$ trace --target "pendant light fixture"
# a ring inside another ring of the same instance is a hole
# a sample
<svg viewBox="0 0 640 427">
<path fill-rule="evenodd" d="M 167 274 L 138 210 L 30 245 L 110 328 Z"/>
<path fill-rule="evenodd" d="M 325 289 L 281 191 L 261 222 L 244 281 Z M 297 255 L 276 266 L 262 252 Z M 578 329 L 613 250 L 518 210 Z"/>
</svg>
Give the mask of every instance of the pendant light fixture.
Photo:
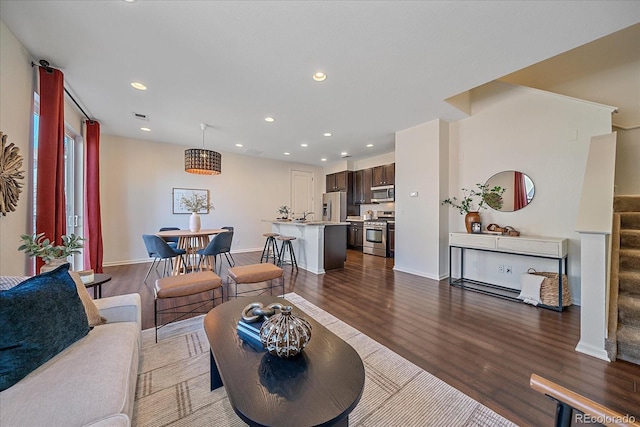
<svg viewBox="0 0 640 427">
<path fill-rule="evenodd" d="M 215 151 L 205 149 L 204 146 L 205 132 L 207 127 L 210 127 L 206 124 L 202 123 L 201 126 L 203 138 L 202 149 L 189 149 L 185 150 L 185 171 L 189 173 L 209 175 L 217 175 L 221 174 L 221 154 Z"/>
</svg>

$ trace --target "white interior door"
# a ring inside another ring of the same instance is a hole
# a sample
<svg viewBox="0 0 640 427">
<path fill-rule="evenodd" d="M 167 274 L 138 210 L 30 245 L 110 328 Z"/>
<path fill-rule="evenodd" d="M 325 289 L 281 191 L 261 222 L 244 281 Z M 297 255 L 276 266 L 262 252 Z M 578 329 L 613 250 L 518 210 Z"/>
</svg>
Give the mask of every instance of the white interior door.
<svg viewBox="0 0 640 427">
<path fill-rule="evenodd" d="M 291 206 L 294 214 L 294 218 L 301 217 L 304 212 L 313 212 L 314 193 L 313 178 L 313 173 L 293 170 L 291 173 Z M 310 218 L 318 219 L 317 214 Z"/>
</svg>

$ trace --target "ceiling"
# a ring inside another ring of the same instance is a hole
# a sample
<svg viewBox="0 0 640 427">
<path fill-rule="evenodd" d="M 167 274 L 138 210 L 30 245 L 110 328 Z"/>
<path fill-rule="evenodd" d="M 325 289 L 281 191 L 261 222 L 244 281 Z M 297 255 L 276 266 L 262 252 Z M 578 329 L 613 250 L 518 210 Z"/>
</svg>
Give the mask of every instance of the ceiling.
<svg viewBox="0 0 640 427">
<path fill-rule="evenodd" d="M 204 136 L 206 148 L 323 166 L 340 160 L 346 152 L 353 160 L 394 151 L 394 132 L 436 119 L 457 120 L 465 115 L 446 102 L 447 98 L 550 58 L 640 22 L 640 2 L 616 1 L 515 1 L 172 1 L 56 1 L 0 0 L 0 18 L 36 60 L 45 59 L 65 73 L 65 84 L 87 114 L 101 122 L 102 133 L 127 138 L 201 147 L 203 139 L 200 123 L 209 124 Z M 315 82 L 311 76 L 319 70 L 327 74 L 325 82 Z M 129 85 L 136 80 L 149 88 L 140 92 Z M 134 118 L 134 113 L 145 115 L 149 120 Z M 275 117 L 274 123 L 264 122 L 264 117 Z M 615 102 L 597 101 L 617 106 Z"/>
</svg>

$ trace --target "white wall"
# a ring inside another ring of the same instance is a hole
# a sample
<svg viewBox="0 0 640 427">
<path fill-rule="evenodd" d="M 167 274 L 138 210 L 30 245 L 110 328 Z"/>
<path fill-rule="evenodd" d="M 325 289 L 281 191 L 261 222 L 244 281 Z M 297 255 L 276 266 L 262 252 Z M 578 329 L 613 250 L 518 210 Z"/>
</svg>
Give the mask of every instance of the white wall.
<svg viewBox="0 0 640 427">
<path fill-rule="evenodd" d="M 617 133 L 616 173 L 615 177 L 616 195 L 640 195 L 640 167 L 638 167 L 640 156 L 640 127 L 632 130 L 615 129 Z"/>
<path fill-rule="evenodd" d="M 116 264 L 146 260 L 147 256 L 141 235 L 154 232 L 163 226 L 188 227 L 188 214 L 172 214 L 172 188 L 210 189 L 210 199 L 216 208 L 209 214 L 201 216 L 203 228 L 217 228 L 228 225 L 236 227 L 232 251 L 261 250 L 265 241 L 262 234 L 271 230 L 271 225 L 260 220 L 276 218 L 277 208 L 284 204 L 290 205 L 290 170 L 310 171 L 315 175 L 315 212 L 320 212 L 321 196 L 324 186 L 324 176 L 321 169 L 310 166 L 249 156 L 244 156 L 222 152 L 222 174 L 218 176 L 195 175 L 184 172 L 184 146 L 128 139 L 103 134 L 101 138 L 101 199 L 105 265 Z"/>
<path fill-rule="evenodd" d="M 574 301 L 580 302 L 580 241 L 575 229 L 587 153 L 591 137 L 611 132 L 611 116 L 607 107 L 532 89 L 500 83 L 491 83 L 474 90 L 472 96 L 472 116 L 452 124 L 451 129 L 450 173 L 450 195 L 460 195 L 459 189 L 484 182 L 495 173 L 504 170 L 518 170 L 530 176 L 534 183 L 536 192 L 532 203 L 524 209 L 513 213 L 498 212 L 490 209 L 481 212 L 483 225 L 494 223 L 513 226 L 524 234 L 569 238 L 569 281 Z M 518 277 L 530 266 L 540 270 L 557 271 L 557 262 L 492 254 L 474 254 L 470 250 L 465 271 L 479 279 L 519 288 Z M 464 231 L 463 219 L 456 210 L 450 209 L 451 231 Z M 498 264 L 512 265 L 514 272 L 510 275 L 497 273 Z"/>
<path fill-rule="evenodd" d="M 27 258 L 24 253 L 17 250 L 20 240 L 20 234 L 28 233 L 29 196 L 31 185 L 30 167 L 31 157 L 30 149 L 31 133 L 31 109 L 33 97 L 33 72 L 30 65 L 30 58 L 28 54 L 2 21 L 0 23 L 0 130 L 8 136 L 8 142 L 16 145 L 24 159 L 23 168 L 25 175 L 24 183 L 16 211 L 0 217 L 0 275 L 25 275 L 27 271 Z"/>
<path fill-rule="evenodd" d="M 395 162 L 395 152 L 379 155 L 364 159 L 361 159 L 353 162 L 353 170 L 360 170 L 382 165 L 390 164 Z"/>
<path fill-rule="evenodd" d="M 446 255 L 443 260 L 442 247 L 446 245 L 447 218 L 442 219 L 447 213 L 440 205 L 442 185 L 446 190 L 448 153 L 447 146 L 449 135 L 448 124 L 439 119 L 396 133 L 396 186 L 396 216 L 395 269 L 439 280 L 446 276 Z M 417 191 L 417 197 L 409 196 Z M 444 221 L 442 231 L 440 225 Z"/>
</svg>

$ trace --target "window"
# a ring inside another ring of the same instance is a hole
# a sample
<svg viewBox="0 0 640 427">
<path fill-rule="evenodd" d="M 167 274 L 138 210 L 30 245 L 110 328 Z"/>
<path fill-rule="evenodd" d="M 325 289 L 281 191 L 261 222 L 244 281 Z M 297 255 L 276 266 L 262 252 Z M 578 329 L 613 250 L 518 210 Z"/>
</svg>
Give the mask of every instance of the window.
<svg viewBox="0 0 640 427">
<path fill-rule="evenodd" d="M 83 226 L 80 214 L 83 210 L 83 187 L 83 140 L 79 133 L 67 125 L 65 130 L 64 149 L 65 203 L 66 227 L 65 234 L 74 234 L 83 235 Z M 32 196 L 33 200 L 32 225 L 32 230 L 36 231 L 37 166 L 38 154 L 39 105 L 39 95 L 34 92 L 33 140 L 33 155 Z M 79 269 L 83 266 L 82 254 L 76 254 L 69 260 L 73 269 Z"/>
</svg>

